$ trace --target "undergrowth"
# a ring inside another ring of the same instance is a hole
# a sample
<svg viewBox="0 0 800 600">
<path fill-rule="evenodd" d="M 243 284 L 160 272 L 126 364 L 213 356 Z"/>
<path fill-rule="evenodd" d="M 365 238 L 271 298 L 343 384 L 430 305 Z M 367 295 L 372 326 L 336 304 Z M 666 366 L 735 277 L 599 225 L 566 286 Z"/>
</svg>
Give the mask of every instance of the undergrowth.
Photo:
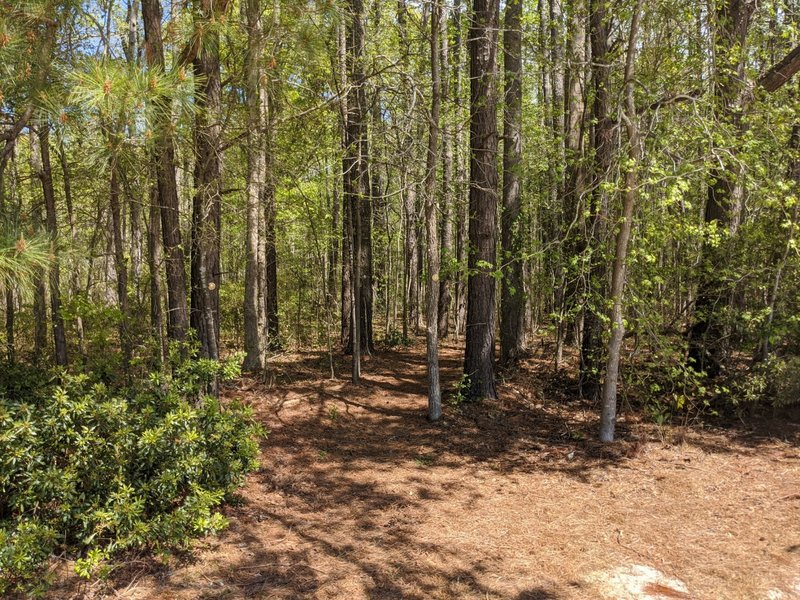
<svg viewBox="0 0 800 600">
<path fill-rule="evenodd" d="M 91 376 L 42 371 L 24 367 L 0 367 L 0 596 L 11 593 L 42 594 L 51 582 L 47 572 L 52 556 L 59 554 L 74 558 L 78 575 L 88 578 L 107 574 L 117 554 L 134 549 L 163 550 L 187 545 L 192 538 L 222 530 L 227 522 L 218 509 L 257 464 L 258 439 L 263 433 L 252 417 L 250 409 L 238 403 L 224 404 L 202 392 L 214 378 L 229 378 L 237 374 L 236 361 L 222 363 L 188 359 L 178 365 L 169 376 L 158 372 L 126 389 L 111 389 Z"/>
</svg>

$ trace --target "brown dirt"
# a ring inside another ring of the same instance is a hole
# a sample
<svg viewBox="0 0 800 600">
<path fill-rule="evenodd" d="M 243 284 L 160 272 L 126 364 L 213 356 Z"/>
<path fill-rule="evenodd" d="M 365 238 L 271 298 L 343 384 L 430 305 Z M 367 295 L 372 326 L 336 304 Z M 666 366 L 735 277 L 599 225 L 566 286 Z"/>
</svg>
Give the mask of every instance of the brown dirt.
<svg viewBox="0 0 800 600">
<path fill-rule="evenodd" d="M 447 409 L 443 424 L 427 423 L 424 352 L 417 348 L 380 352 L 365 361 L 363 386 L 348 383 L 346 361 L 337 366 L 342 379 L 328 380 L 325 354 L 285 356 L 275 363 L 270 387 L 246 380 L 227 394 L 250 402 L 271 433 L 263 445 L 263 468 L 249 478 L 239 503 L 225 510 L 232 525 L 219 537 L 200 541 L 192 553 L 164 564 L 151 560 L 130 563 L 107 582 L 84 585 L 73 597 L 106 596 L 141 600 L 270 598 L 419 599 L 566 599 L 609 597 L 592 583 L 592 575 L 627 565 L 645 565 L 686 584 L 691 599 L 764 598 L 777 591 L 792 599 L 800 581 L 800 425 L 762 421 L 755 427 L 691 430 L 654 427 L 625 414 L 620 427 L 621 441 L 610 448 L 594 443 L 596 407 L 574 399 L 574 392 L 552 376 L 550 363 L 534 358 L 499 385 L 500 401 Z M 451 389 L 459 374 L 460 354 L 453 346 L 443 350 L 442 364 L 446 390 Z M 646 588 L 657 598 L 659 581 Z"/>
</svg>

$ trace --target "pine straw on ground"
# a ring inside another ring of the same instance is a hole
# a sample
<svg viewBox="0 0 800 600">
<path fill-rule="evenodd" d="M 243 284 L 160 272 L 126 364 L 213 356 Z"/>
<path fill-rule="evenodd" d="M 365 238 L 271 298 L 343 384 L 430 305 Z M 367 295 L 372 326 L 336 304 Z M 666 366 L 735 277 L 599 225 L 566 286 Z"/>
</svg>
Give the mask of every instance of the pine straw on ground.
<svg viewBox="0 0 800 600">
<path fill-rule="evenodd" d="M 722 430 L 657 428 L 624 414 L 620 427 L 621 441 L 610 448 L 594 443 L 597 410 L 552 374 L 552 364 L 534 357 L 500 383 L 498 401 L 446 409 L 444 423 L 427 423 L 424 351 L 415 348 L 379 353 L 365 360 L 362 386 L 354 386 L 347 381 L 348 362 L 337 363 L 338 380 L 330 380 L 326 354 L 281 356 L 272 367 L 269 386 L 247 379 L 226 394 L 250 402 L 271 434 L 263 445 L 263 468 L 250 477 L 238 504 L 225 510 L 232 526 L 219 537 L 202 540 L 191 554 L 161 564 L 153 559 L 127 565 L 106 582 L 71 587 L 72 597 L 114 597 L 136 599 L 342 598 L 347 599 L 564 599 L 601 597 L 595 574 L 632 564 L 649 566 L 686 584 L 690 597 L 703 599 L 793 597 L 800 578 L 800 425 L 766 421 Z M 459 376 L 460 354 L 454 346 L 441 352 L 445 389 L 452 389 Z M 67 596 L 67 584 L 53 591 L 59 599 Z"/>
</svg>

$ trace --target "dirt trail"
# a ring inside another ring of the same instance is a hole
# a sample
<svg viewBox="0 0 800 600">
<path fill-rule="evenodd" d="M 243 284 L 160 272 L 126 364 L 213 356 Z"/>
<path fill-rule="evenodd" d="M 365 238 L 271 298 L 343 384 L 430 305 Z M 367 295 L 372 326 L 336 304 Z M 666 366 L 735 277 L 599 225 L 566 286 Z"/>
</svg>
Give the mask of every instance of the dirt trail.
<svg viewBox="0 0 800 600">
<path fill-rule="evenodd" d="M 594 412 L 543 376 L 546 367 L 531 359 L 526 370 L 500 385 L 501 401 L 446 412 L 444 424 L 432 425 L 425 420 L 425 354 L 418 349 L 382 353 L 365 361 L 364 386 L 325 379 L 325 356 L 286 357 L 272 390 L 246 382 L 228 393 L 252 403 L 271 434 L 264 444 L 263 468 L 250 477 L 240 504 L 226 510 L 232 526 L 218 538 L 201 541 L 190 559 L 160 567 L 132 565 L 111 583 L 115 589 L 92 587 L 82 593 L 134 599 L 342 598 L 347 599 L 535 599 L 687 597 L 714 600 L 729 598 L 800 598 L 800 427 L 783 426 L 779 439 L 750 430 L 687 433 L 679 443 L 667 443 L 676 433 L 639 424 L 622 425 L 624 440 L 612 453 L 592 443 Z M 624 594 L 618 587 L 619 570 L 633 564 L 637 575 L 654 569 L 670 579 L 640 585 L 641 593 Z M 446 389 L 457 379 L 461 359 L 455 347 L 442 352 Z M 669 592 L 669 580 L 681 581 L 686 587 Z"/>
</svg>

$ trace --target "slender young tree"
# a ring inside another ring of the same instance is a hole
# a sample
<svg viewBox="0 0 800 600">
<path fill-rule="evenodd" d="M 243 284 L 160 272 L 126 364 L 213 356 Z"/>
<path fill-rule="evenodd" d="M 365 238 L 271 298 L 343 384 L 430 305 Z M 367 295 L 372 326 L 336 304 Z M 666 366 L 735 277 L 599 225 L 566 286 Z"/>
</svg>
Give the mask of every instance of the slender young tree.
<svg viewBox="0 0 800 600">
<path fill-rule="evenodd" d="M 450 67 L 449 23 L 447 7 L 443 7 L 440 22 L 441 53 L 440 58 L 441 101 L 443 108 L 441 128 L 442 148 L 442 185 L 441 220 L 441 244 L 440 259 L 444 266 L 440 276 L 438 319 L 438 334 L 441 339 L 447 338 L 449 334 L 452 297 L 451 289 L 453 276 L 454 240 L 453 205 L 457 196 L 454 192 L 454 142 L 452 129 L 453 101 L 451 96 Z"/>
<path fill-rule="evenodd" d="M 52 174 L 49 135 L 49 123 L 44 118 L 38 126 L 37 135 L 39 146 L 40 159 L 38 175 L 42 188 L 46 218 L 46 229 L 51 241 L 52 249 L 55 259 L 50 269 L 49 278 L 49 292 L 54 348 L 54 360 L 57 365 L 64 366 L 68 364 L 67 341 L 64 321 L 61 311 L 60 266 L 58 261 L 59 253 L 59 242 L 57 213 L 55 191 Z"/>
<path fill-rule="evenodd" d="M 468 379 L 467 396 L 472 399 L 496 398 L 496 390 L 494 372 L 495 350 L 495 305 L 496 287 L 494 273 L 496 267 L 497 157 L 497 49 L 499 18 L 499 0 L 474 0 L 470 23 L 469 43 L 471 88 L 470 99 L 471 108 L 470 127 L 470 176 L 468 280 L 466 338 L 464 373 Z"/>
<path fill-rule="evenodd" d="M 112 156 L 110 162 L 109 205 L 111 216 L 111 226 L 113 242 L 115 272 L 117 292 L 117 300 L 121 315 L 119 327 L 120 345 L 122 349 L 123 367 L 127 371 L 132 356 L 131 341 L 129 337 L 130 306 L 128 288 L 128 273 L 125 255 L 125 243 L 123 239 L 122 209 L 120 198 L 121 193 L 120 186 L 119 167 L 116 157 Z"/>
<path fill-rule="evenodd" d="M 243 365 L 244 370 L 254 371 L 263 369 L 265 344 L 263 336 L 264 324 L 259 282 L 260 202 L 263 195 L 266 165 L 264 139 L 266 124 L 267 93 L 263 82 L 266 76 L 262 63 L 265 44 L 262 17 L 261 0 L 247 0 L 246 9 L 248 44 L 245 66 L 246 90 L 246 99 L 248 111 L 247 179 L 246 265 L 245 270 L 244 327 L 245 358 Z"/>
<path fill-rule="evenodd" d="M 426 326 L 428 389 L 428 418 L 432 421 L 438 421 L 442 415 L 442 408 L 438 351 L 440 250 L 438 240 L 438 233 L 436 171 L 439 158 L 439 124 L 441 105 L 441 82 L 439 38 L 442 7 L 440 1 L 434 0 L 431 9 L 430 61 L 431 67 L 432 91 L 429 121 L 429 134 L 425 181 L 425 211 L 427 235 L 427 271 Z"/>
<path fill-rule="evenodd" d="M 630 26 L 628 46 L 626 57 L 624 79 L 624 107 L 621 113 L 628 135 L 628 161 L 625 168 L 625 188 L 623 198 L 623 208 L 617 235 L 615 255 L 612 268 L 610 325 L 611 329 L 608 343 L 605 376 L 603 387 L 600 432 L 600 441 L 611 442 L 614 438 L 617 409 L 617 388 L 621 350 L 625 332 L 624 315 L 624 298 L 628 248 L 632 229 L 635 204 L 638 191 L 638 178 L 637 173 L 641 159 L 641 144 L 637 114 L 634 97 L 636 48 L 643 0 L 637 0 Z"/>
</svg>

